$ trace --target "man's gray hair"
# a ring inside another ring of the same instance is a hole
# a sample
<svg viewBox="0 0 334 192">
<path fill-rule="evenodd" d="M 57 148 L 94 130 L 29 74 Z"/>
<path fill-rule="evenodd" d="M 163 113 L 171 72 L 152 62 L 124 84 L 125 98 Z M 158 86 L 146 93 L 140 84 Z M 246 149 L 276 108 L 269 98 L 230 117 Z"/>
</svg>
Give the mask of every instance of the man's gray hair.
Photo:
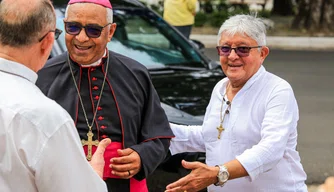
<svg viewBox="0 0 334 192">
<path fill-rule="evenodd" d="M 55 26 L 56 22 L 56 18 L 52 4 L 49 0 L 40 0 L 36 5 L 33 11 L 23 12 L 17 6 L 21 5 L 18 3 L 13 3 L 6 1 L 0 1 L 0 42 L 3 46 L 8 45 L 14 47 L 27 46 L 32 44 L 36 42 L 46 33 L 46 29 L 53 30 Z"/>
<path fill-rule="evenodd" d="M 247 35 L 253 39 L 257 42 L 259 46 L 265 46 L 266 44 L 266 27 L 262 19 L 255 16 L 250 15 L 246 15 L 240 14 L 242 15 L 236 15 L 231 17 L 224 22 L 220 28 L 218 34 L 218 45 L 219 45 L 221 37 L 223 33 L 226 35 L 230 36 L 234 36 L 236 34 Z"/>
<path fill-rule="evenodd" d="M 106 17 L 107 23 L 113 23 L 113 10 L 109 8 L 106 8 L 107 13 Z M 74 4 L 71 4 L 67 6 L 66 9 L 65 13 L 65 17 L 66 19 L 68 15 L 68 11 L 69 7 L 73 5 Z"/>
</svg>

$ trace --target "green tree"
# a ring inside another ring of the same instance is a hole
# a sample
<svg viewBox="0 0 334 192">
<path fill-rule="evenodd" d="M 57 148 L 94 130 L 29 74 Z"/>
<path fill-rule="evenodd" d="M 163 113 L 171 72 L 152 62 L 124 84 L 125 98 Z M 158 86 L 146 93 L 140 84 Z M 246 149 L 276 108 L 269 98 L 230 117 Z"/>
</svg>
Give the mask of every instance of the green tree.
<svg viewBox="0 0 334 192">
<path fill-rule="evenodd" d="M 275 15 L 286 16 L 293 15 L 294 13 L 293 8 L 294 10 L 294 6 L 292 0 L 275 0 L 273 1 L 273 5 L 272 14 Z"/>
<path fill-rule="evenodd" d="M 292 28 L 297 29 L 305 29 L 310 32 L 320 32 L 318 31 L 327 32 L 332 32 L 334 29 L 334 0 L 299 0 L 298 3 L 298 12 L 295 17 L 292 24 Z"/>
</svg>

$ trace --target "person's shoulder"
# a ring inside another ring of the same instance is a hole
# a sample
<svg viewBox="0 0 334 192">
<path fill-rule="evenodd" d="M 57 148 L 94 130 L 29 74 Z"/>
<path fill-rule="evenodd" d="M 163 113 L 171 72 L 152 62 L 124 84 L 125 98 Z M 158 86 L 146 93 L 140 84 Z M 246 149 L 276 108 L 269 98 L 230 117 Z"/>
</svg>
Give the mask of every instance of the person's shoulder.
<svg viewBox="0 0 334 192">
<path fill-rule="evenodd" d="M 67 55 L 67 52 L 64 53 L 58 56 L 52 58 L 48 60 L 42 69 L 41 69 L 37 72 L 38 76 L 38 80 L 37 78 L 36 84 L 45 94 L 49 88 L 50 85 L 55 79 L 66 62 Z"/>
<path fill-rule="evenodd" d="M 277 75 L 266 71 L 264 78 L 261 79 L 261 82 L 258 83 L 258 87 L 259 86 L 263 88 L 261 89 L 263 94 L 267 93 L 268 94 L 271 96 L 280 95 L 283 97 L 289 97 L 289 95 L 294 95 L 294 92 L 292 87 L 288 81 Z"/>
<path fill-rule="evenodd" d="M 270 72 L 266 72 L 266 78 L 264 78 L 264 82 L 266 82 L 273 85 L 274 87 L 285 88 L 291 88 L 291 86 L 289 82 L 281 77 L 277 75 Z"/>
<path fill-rule="evenodd" d="M 67 52 L 63 53 L 62 54 L 52 58 L 48 60 L 42 69 L 38 71 L 39 76 L 41 74 L 47 73 L 46 72 L 54 70 L 59 68 L 63 66 L 62 65 L 66 62 L 67 56 Z"/>
</svg>

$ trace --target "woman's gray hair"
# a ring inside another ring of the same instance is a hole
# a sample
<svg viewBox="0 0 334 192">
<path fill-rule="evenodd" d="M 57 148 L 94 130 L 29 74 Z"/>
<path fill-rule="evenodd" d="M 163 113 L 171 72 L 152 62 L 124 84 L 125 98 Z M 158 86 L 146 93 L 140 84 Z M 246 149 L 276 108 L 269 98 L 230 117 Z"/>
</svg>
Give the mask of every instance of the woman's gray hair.
<svg viewBox="0 0 334 192">
<path fill-rule="evenodd" d="M 255 16 L 242 14 L 240 15 L 236 15 L 231 17 L 224 22 L 220 28 L 218 34 L 218 39 L 217 44 L 219 45 L 221 37 L 223 33 L 226 35 L 230 36 L 234 36 L 236 34 L 247 35 L 253 39 L 257 42 L 259 46 L 265 46 L 266 44 L 266 27 L 262 19 Z"/>
<path fill-rule="evenodd" d="M 106 16 L 107 23 L 113 23 L 113 10 L 109 8 L 106 8 L 107 13 Z M 65 13 L 65 17 L 66 19 L 68 15 L 68 11 L 69 7 L 73 5 L 74 4 L 71 4 L 67 6 L 66 9 Z"/>
</svg>

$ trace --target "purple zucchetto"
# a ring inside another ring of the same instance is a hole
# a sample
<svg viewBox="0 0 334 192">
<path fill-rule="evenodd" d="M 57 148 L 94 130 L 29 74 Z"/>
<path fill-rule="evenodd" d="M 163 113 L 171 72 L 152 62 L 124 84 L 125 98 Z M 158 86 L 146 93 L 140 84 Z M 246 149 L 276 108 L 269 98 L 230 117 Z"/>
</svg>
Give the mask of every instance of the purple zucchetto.
<svg viewBox="0 0 334 192">
<path fill-rule="evenodd" d="M 78 3 L 91 3 L 103 6 L 107 8 L 113 9 L 112 8 L 112 7 L 109 0 L 70 0 L 68 4 L 68 5 Z"/>
</svg>

